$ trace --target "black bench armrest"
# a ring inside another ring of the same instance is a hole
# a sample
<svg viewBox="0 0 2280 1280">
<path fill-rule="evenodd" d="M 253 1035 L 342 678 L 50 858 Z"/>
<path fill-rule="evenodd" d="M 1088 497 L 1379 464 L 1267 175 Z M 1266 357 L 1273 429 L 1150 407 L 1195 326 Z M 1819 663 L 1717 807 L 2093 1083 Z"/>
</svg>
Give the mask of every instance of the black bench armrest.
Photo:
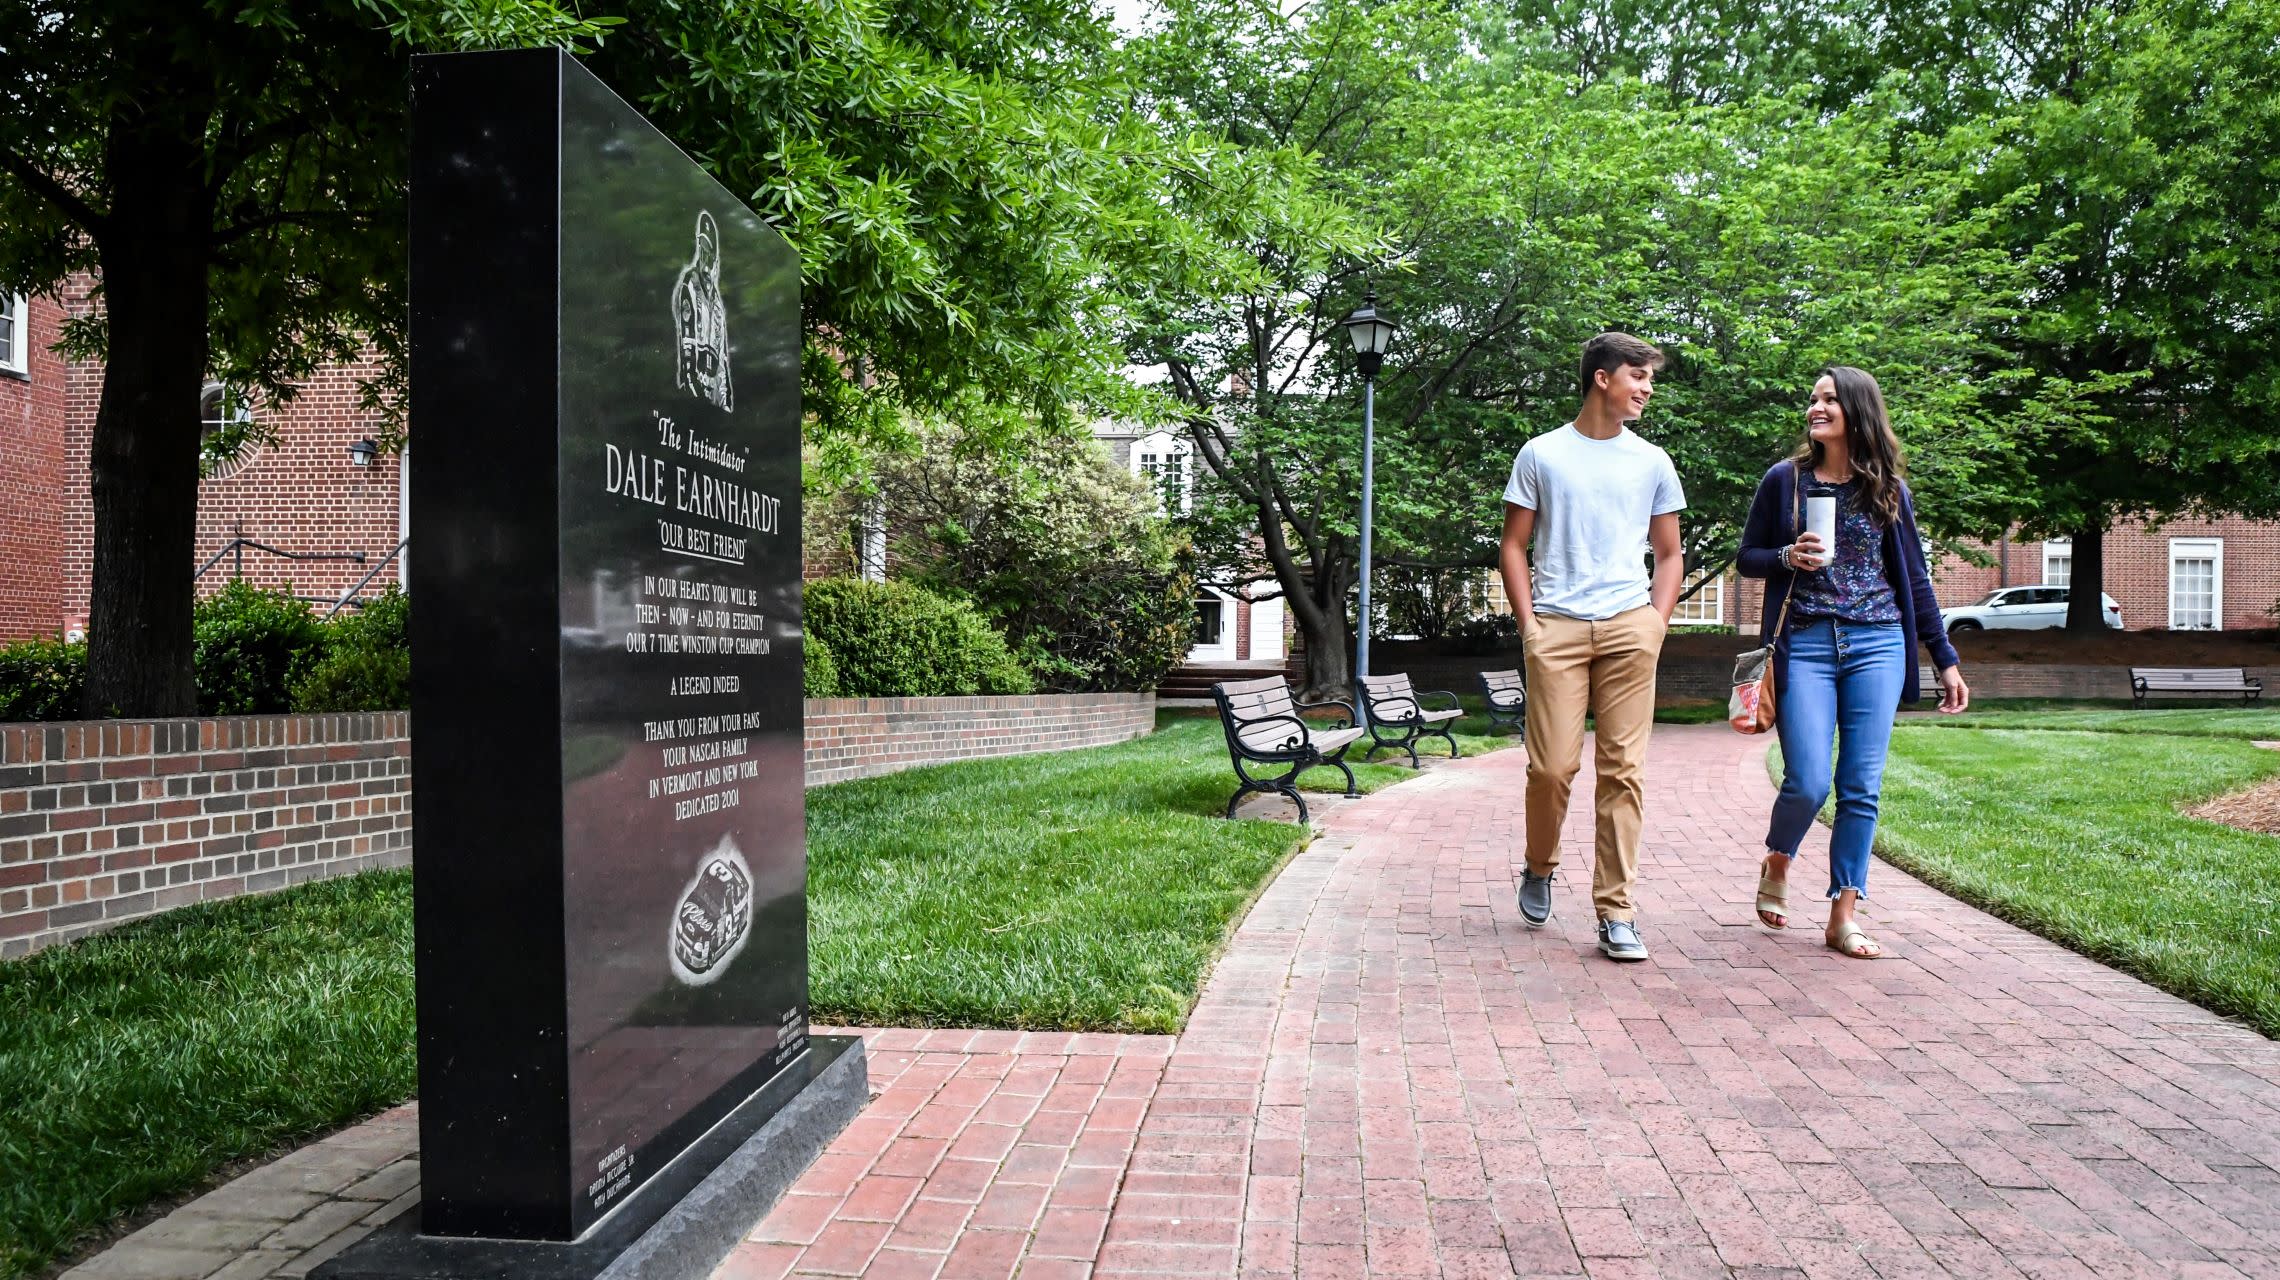
<svg viewBox="0 0 2280 1280">
<path fill-rule="evenodd" d="M 1420 706 L 1423 707 L 1423 699 L 1430 698 L 1444 698 L 1448 700 L 1448 708 L 1429 708 L 1433 709 L 1453 709 L 1462 710 L 1462 703 L 1458 695 L 1452 691 L 1423 691 L 1416 694 Z"/>
<path fill-rule="evenodd" d="M 1347 728 L 1359 723 L 1359 717 L 1353 705 L 1343 700 L 1330 700 L 1321 702 L 1293 702 L 1294 707 L 1301 711 L 1334 709 L 1344 712 L 1346 717 L 1343 722 L 1330 726 L 1334 728 Z"/>
</svg>

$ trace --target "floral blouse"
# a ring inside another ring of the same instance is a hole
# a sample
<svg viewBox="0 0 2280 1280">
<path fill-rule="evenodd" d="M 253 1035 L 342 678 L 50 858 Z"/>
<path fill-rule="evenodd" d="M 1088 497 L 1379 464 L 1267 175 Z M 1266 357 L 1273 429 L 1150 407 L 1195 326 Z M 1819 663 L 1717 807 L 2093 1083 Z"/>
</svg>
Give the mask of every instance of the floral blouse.
<svg viewBox="0 0 2280 1280">
<path fill-rule="evenodd" d="M 1792 611 L 1798 619 L 1830 618 L 1857 624 L 1898 624 L 1900 616 L 1895 594 L 1886 577 L 1881 551 L 1882 531 L 1861 504 L 1858 482 L 1849 480 L 1833 486 L 1838 498 L 1838 519 L 1833 560 L 1821 570 L 1797 573 Z"/>
</svg>

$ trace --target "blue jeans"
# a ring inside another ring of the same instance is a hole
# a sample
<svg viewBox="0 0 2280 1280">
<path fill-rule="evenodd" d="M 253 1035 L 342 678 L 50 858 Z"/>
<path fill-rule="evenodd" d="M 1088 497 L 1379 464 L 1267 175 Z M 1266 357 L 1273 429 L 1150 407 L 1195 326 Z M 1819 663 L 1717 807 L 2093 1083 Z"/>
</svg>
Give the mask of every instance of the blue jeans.
<svg viewBox="0 0 2280 1280">
<path fill-rule="evenodd" d="M 1816 617 L 1798 625 L 1789 635 L 1786 683 L 1778 688 L 1777 728 L 1783 755 L 1784 779 L 1772 810 L 1767 848 L 1793 858 L 1829 794 L 1832 774 L 1832 738 L 1836 738 L 1834 773 L 1837 802 L 1831 849 L 1829 899 L 1848 888 L 1867 898 L 1865 882 L 1878 815 L 1880 788 L 1908 657 L 1902 629 L 1898 624 L 1867 625 Z"/>
</svg>

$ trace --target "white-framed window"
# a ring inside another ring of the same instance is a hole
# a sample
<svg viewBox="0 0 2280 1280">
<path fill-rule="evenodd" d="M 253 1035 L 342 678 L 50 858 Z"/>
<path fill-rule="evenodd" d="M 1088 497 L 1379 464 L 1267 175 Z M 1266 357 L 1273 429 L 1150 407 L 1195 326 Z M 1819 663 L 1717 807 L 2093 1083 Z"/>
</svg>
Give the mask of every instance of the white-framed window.
<svg viewBox="0 0 2280 1280">
<path fill-rule="evenodd" d="M 0 369 L 20 375 L 28 374 L 29 343 L 27 302 L 23 296 L 0 295 Z"/>
<path fill-rule="evenodd" d="M 2172 630 L 2215 630 L 2222 628 L 2223 577 L 2223 543 L 2221 538 L 2170 538 L 2169 543 L 2169 625 Z"/>
<path fill-rule="evenodd" d="M 200 431 L 202 474 L 209 479 L 226 478 L 241 469 L 257 450 L 258 444 L 247 432 L 254 420 L 250 404 L 243 394 L 219 381 L 209 381 L 203 386 L 200 403 Z"/>
<path fill-rule="evenodd" d="M 852 533 L 858 579 L 870 582 L 885 582 L 887 575 L 887 515 L 883 495 L 873 494 L 864 499 Z"/>
<path fill-rule="evenodd" d="M 1187 441 L 1171 432 L 1158 431 L 1134 442 L 1132 454 L 1132 471 L 1158 495 L 1162 510 L 1168 513 L 1185 513 L 1192 509 L 1193 472 L 1192 449 Z"/>
<path fill-rule="evenodd" d="M 2044 586 L 2065 587 L 2071 583 L 2071 538 L 2046 539 L 2042 544 L 2043 571 L 2041 581 Z"/>
<path fill-rule="evenodd" d="M 1704 582 L 1703 575 L 1697 574 L 1684 584 L 1690 590 L 1699 582 L 1703 585 L 1690 596 L 1682 595 L 1670 619 L 1672 626 L 1703 625 L 1719 625 L 1725 623 L 1725 601 L 1727 581 L 1724 575 Z"/>
</svg>

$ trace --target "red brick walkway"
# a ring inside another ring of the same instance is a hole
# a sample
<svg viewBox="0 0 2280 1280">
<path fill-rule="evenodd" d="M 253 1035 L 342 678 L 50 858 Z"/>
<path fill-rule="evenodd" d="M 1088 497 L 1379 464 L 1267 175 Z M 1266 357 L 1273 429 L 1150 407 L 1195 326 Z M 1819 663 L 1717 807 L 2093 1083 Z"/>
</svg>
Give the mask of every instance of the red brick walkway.
<svg viewBox="0 0 2280 1280">
<path fill-rule="evenodd" d="M 2280 1046 L 1942 896 L 1879 863 L 1865 920 L 1892 958 L 1853 962 L 1822 949 L 1815 912 L 1781 935 L 1754 927 L 1752 865 L 1771 795 L 1759 744 L 1713 727 L 1660 727 L 1654 740 L 1640 909 L 1654 961 L 1618 967 L 1593 953 L 1586 872 L 1562 881 L 1553 928 L 1523 930 L 1512 900 L 1523 762 L 1517 750 L 1453 766 L 1342 809 L 1253 909 L 1179 1039 L 883 1033 L 874 1041 L 876 1102 L 720 1273 L 721 1280 L 800 1273 L 888 1276 L 1576 1276 L 2034 1277 L 2280 1276 Z M 1588 868 L 1588 779 L 1570 818 L 1571 868 Z M 1811 886 L 1825 871 L 1823 832 L 1793 882 Z"/>
</svg>

